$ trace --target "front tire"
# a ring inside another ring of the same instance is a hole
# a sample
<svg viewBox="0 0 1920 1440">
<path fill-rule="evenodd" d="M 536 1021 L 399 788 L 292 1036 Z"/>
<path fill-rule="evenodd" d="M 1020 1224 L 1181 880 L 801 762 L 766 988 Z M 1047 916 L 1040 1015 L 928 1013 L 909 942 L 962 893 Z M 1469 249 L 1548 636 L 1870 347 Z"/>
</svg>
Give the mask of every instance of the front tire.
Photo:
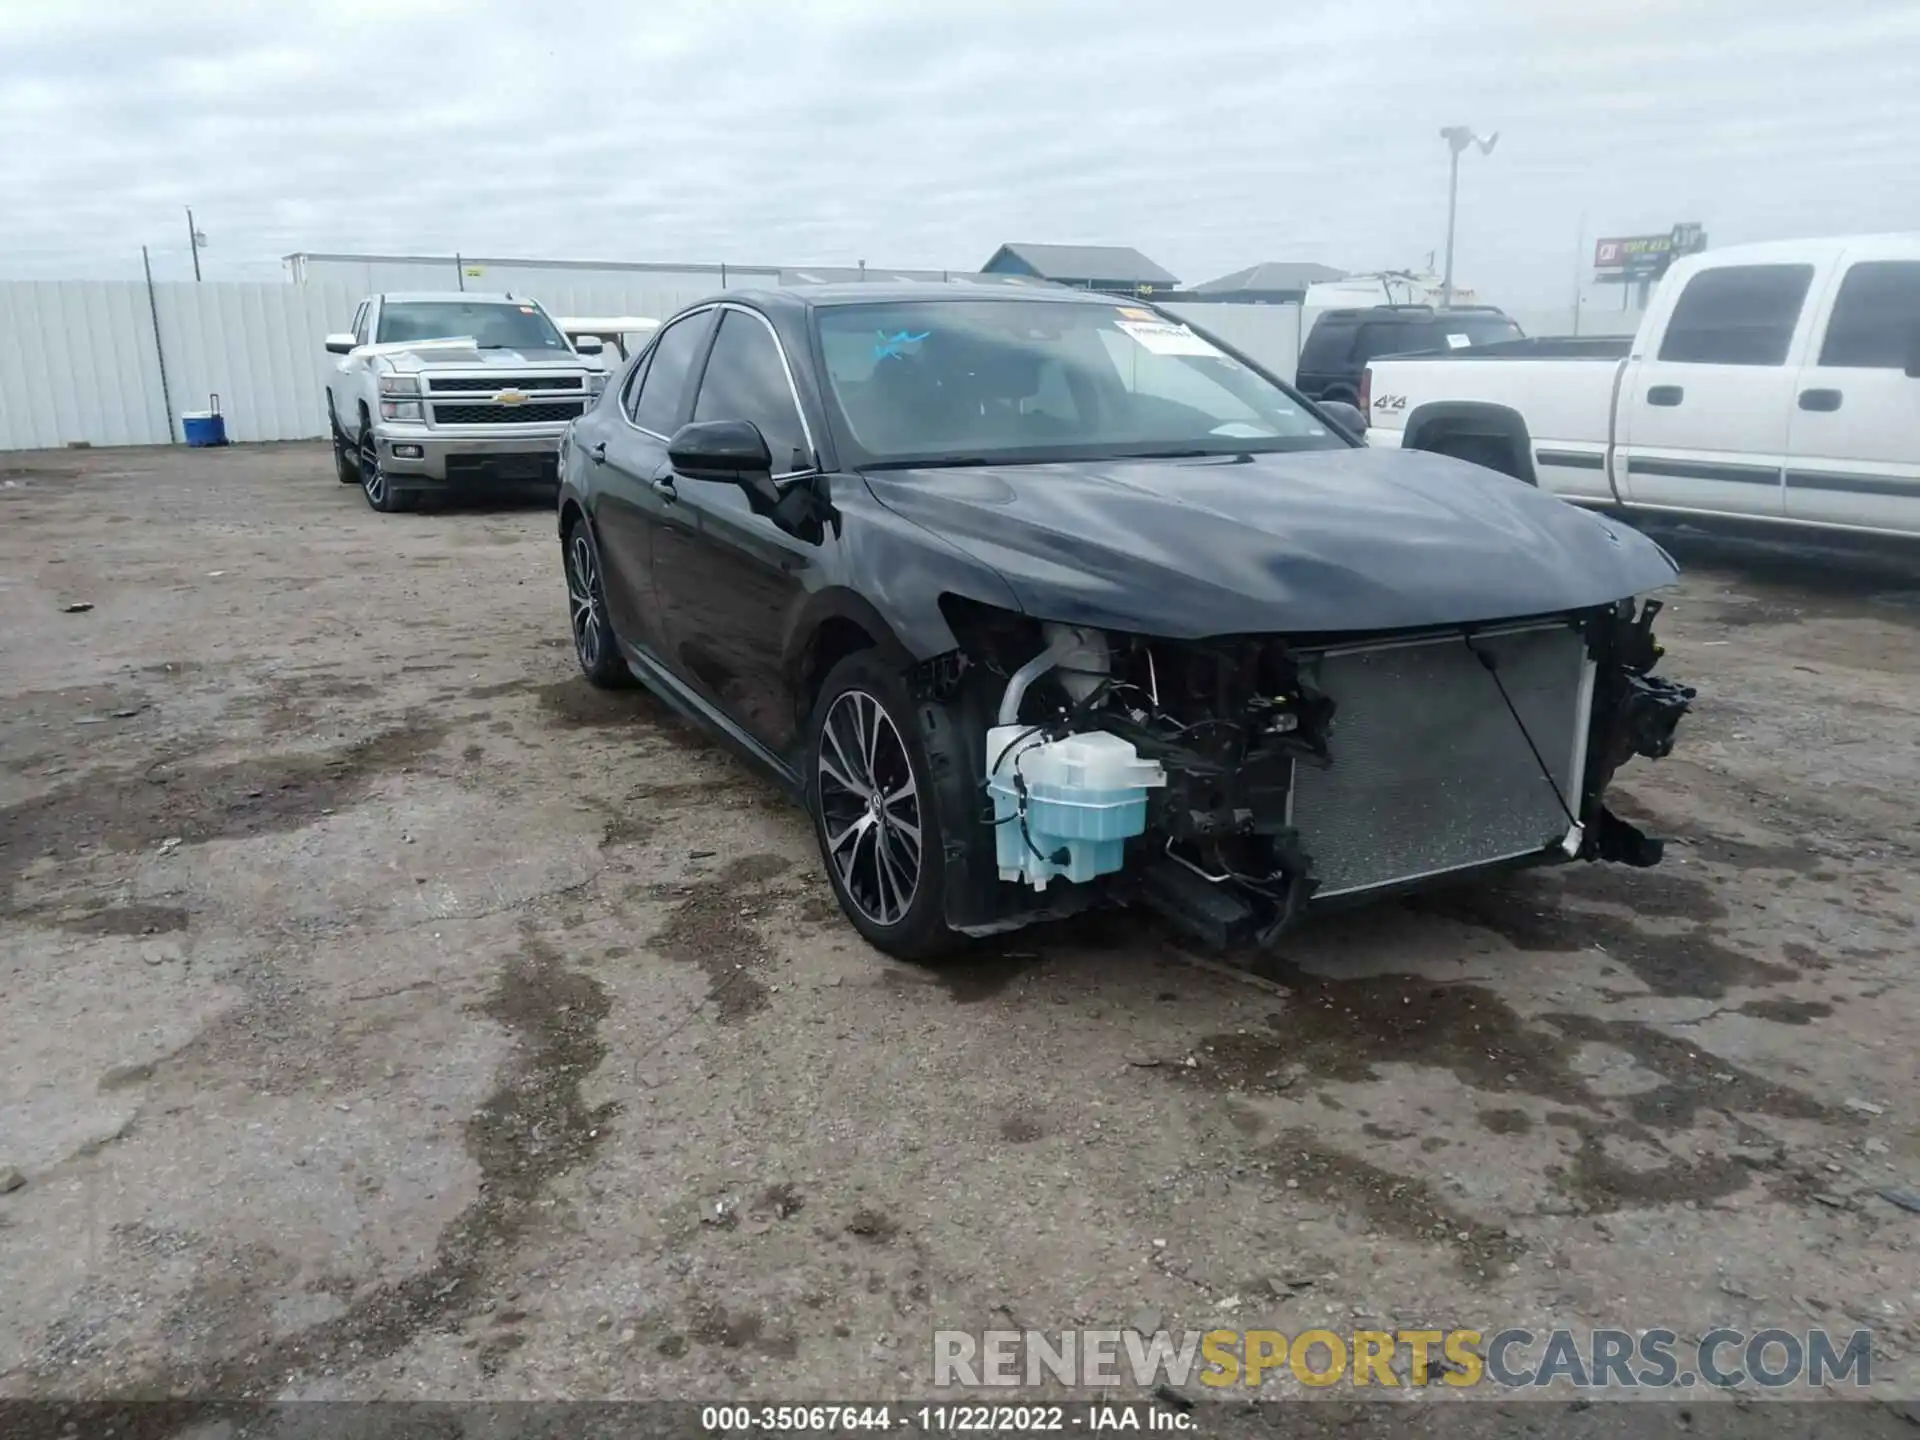
<svg viewBox="0 0 1920 1440">
<path fill-rule="evenodd" d="M 930 960 L 955 947 L 959 939 L 945 924 L 943 822 L 915 705 L 901 678 L 872 651 L 861 650 L 841 660 L 826 677 L 809 724 L 807 752 L 807 799 L 825 869 L 844 914 L 866 940 L 890 956 L 913 961 Z"/>
<path fill-rule="evenodd" d="M 603 689 L 625 688 L 634 682 L 611 626 L 597 547 L 584 515 L 575 519 L 565 536 L 563 557 L 569 595 L 569 616 L 576 657 L 583 675 L 593 686 Z"/>
<path fill-rule="evenodd" d="M 406 497 L 395 490 L 380 461 L 378 444 L 369 415 L 363 409 L 358 447 L 358 478 L 369 507 L 379 513 L 395 513 L 408 508 Z"/>
<path fill-rule="evenodd" d="M 329 400 L 328 415 L 337 480 L 342 484 L 359 485 L 361 480 L 356 451 L 344 435 Z"/>
</svg>

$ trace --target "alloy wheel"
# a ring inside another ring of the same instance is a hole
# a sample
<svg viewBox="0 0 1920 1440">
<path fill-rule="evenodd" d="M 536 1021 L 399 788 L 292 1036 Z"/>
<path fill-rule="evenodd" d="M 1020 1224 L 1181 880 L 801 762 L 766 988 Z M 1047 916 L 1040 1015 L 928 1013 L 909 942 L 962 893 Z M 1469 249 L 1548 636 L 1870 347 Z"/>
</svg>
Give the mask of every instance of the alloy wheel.
<svg viewBox="0 0 1920 1440">
<path fill-rule="evenodd" d="M 826 714 L 818 746 L 817 779 L 825 851 L 845 896 L 870 921 L 883 927 L 899 924 L 910 910 L 919 885 L 922 861 L 920 799 L 905 744 L 891 717 L 876 698 L 862 690 L 848 690 L 837 696 Z"/>
<path fill-rule="evenodd" d="M 571 627 L 578 658 L 583 669 L 591 673 L 599 664 L 605 642 L 606 629 L 592 547 L 584 526 L 575 529 L 568 551 L 567 566 Z"/>
<path fill-rule="evenodd" d="M 380 462 L 377 443 L 369 428 L 363 430 L 359 445 L 359 464 L 364 492 L 370 504 L 377 509 L 383 509 L 387 502 L 389 481 Z"/>
</svg>

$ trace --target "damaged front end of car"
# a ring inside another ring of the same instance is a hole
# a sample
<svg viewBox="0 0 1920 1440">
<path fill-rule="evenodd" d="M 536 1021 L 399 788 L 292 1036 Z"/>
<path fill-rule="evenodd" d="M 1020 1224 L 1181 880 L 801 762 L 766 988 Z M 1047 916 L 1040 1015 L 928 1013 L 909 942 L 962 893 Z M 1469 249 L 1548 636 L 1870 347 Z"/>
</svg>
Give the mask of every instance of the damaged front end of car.
<svg viewBox="0 0 1920 1440">
<path fill-rule="evenodd" d="M 1366 899 L 1469 871 L 1580 859 L 1657 864 L 1662 845 L 1607 809 L 1603 796 L 1617 769 L 1632 756 L 1664 757 L 1695 691 L 1651 674 L 1662 652 L 1651 631 L 1661 602 L 1631 600 L 1563 615 L 1375 635 L 1236 636 L 1174 640 L 1046 622 L 949 596 L 942 608 L 961 647 L 920 669 L 921 690 L 951 722 L 929 742 L 935 774 L 956 810 L 979 820 L 946 842 L 948 924 L 981 935 L 1105 903 L 1146 903 L 1198 942 L 1221 948 L 1270 944 L 1307 909 Z"/>
</svg>

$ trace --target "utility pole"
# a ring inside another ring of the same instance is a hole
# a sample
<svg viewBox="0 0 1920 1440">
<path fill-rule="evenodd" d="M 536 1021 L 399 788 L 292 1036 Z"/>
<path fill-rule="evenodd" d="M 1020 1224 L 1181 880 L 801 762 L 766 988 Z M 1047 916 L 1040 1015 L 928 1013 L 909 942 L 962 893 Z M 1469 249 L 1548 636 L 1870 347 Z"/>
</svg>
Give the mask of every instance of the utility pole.
<svg viewBox="0 0 1920 1440">
<path fill-rule="evenodd" d="M 202 279 L 199 251 L 207 244 L 207 237 L 197 229 L 189 206 L 186 211 L 195 280 L 199 283 Z"/>
<path fill-rule="evenodd" d="M 1490 153 L 1497 142 L 1498 131 L 1484 138 L 1477 136 L 1468 126 L 1448 126 L 1440 130 L 1441 137 L 1448 141 L 1450 149 L 1450 168 L 1444 274 L 1442 286 L 1442 308 L 1451 306 L 1453 299 L 1454 262 L 1459 157 L 1469 144 L 1477 145 L 1483 155 Z"/>
</svg>

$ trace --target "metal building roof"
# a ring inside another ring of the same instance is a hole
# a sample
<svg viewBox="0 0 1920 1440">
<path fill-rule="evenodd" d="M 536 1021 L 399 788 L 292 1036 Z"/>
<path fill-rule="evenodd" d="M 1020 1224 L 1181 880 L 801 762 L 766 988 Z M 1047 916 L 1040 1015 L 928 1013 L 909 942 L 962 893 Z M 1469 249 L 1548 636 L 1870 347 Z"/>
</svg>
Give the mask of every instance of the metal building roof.
<svg viewBox="0 0 1920 1440">
<path fill-rule="evenodd" d="M 1348 279 L 1347 272 L 1313 262 L 1263 262 L 1195 286 L 1194 292 L 1200 294 L 1243 291 L 1272 292 L 1303 291 L 1312 284 Z"/>
<path fill-rule="evenodd" d="M 1178 286 L 1178 279 L 1133 247 L 1119 246 L 1039 244 L 1023 242 L 1004 243 L 982 269 L 990 267 L 1001 254 L 1011 255 L 1034 270 L 1041 277 L 1054 280 L 1097 280 L 1161 286 Z"/>
</svg>

